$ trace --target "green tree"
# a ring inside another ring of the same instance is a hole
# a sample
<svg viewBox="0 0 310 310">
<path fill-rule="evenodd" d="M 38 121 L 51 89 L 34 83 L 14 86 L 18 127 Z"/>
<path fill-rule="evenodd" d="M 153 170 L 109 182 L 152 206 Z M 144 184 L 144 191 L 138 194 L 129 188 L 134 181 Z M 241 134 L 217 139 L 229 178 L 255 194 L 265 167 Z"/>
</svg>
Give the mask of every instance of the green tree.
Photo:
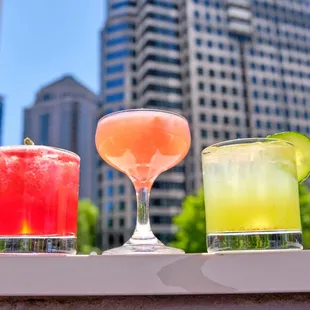
<svg viewBox="0 0 310 310">
<path fill-rule="evenodd" d="M 206 225 L 205 216 L 204 197 L 203 190 L 200 190 L 197 195 L 191 195 L 186 197 L 182 204 L 182 210 L 180 214 L 174 217 L 173 222 L 178 228 L 175 241 L 171 245 L 182 249 L 187 253 L 195 253 L 206 252 Z"/>
<path fill-rule="evenodd" d="M 174 217 L 173 222 L 178 228 L 175 238 L 171 245 L 182 249 L 187 253 L 197 253 L 206 252 L 206 225 L 205 216 L 204 195 L 202 189 L 195 195 L 186 197 L 182 204 L 182 209 L 180 214 Z M 303 244 L 305 249 L 310 249 L 310 194 L 309 190 L 305 184 L 301 184 L 299 187 L 300 204 L 301 212 L 301 218 L 303 229 Z"/>
<path fill-rule="evenodd" d="M 99 250 L 95 248 L 96 240 L 96 231 L 99 214 L 98 208 L 89 200 L 85 199 L 79 201 L 78 210 L 78 229 L 77 238 L 78 242 L 77 246 L 77 250 L 79 254 L 88 254 L 93 251 L 98 252 Z"/>
<path fill-rule="evenodd" d="M 299 187 L 300 211 L 301 209 L 301 219 L 303 230 L 303 245 L 305 249 L 310 249 L 310 194 L 309 189 L 305 184 L 301 184 Z"/>
</svg>

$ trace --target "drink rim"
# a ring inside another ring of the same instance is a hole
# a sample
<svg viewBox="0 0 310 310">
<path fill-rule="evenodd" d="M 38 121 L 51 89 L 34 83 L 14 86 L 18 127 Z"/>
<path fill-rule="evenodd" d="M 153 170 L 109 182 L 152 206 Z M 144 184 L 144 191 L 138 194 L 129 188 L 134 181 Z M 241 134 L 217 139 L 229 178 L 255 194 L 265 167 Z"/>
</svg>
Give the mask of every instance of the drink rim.
<svg viewBox="0 0 310 310">
<path fill-rule="evenodd" d="M 239 139 L 235 139 L 219 142 L 211 145 L 203 149 L 201 153 L 202 153 L 202 155 L 209 153 L 211 149 L 215 147 L 218 148 L 226 146 L 236 145 L 245 144 L 249 144 L 257 142 L 280 142 L 278 143 L 289 145 L 294 147 L 294 146 L 291 142 L 284 140 L 272 138 L 241 138 Z"/>
<path fill-rule="evenodd" d="M 80 160 L 80 156 L 77 154 L 71 151 L 64 149 L 56 147 L 41 145 L 10 145 L 8 146 L 0 146 L 0 151 L 16 150 L 20 150 L 29 149 L 27 150 L 41 149 L 54 150 L 71 155 L 71 156 L 75 157 Z"/>
<path fill-rule="evenodd" d="M 114 116 L 115 115 L 130 112 L 157 112 L 161 113 L 174 115 L 179 117 L 183 119 L 187 122 L 189 121 L 182 115 L 176 112 L 166 110 L 156 109 L 140 108 L 136 108 L 138 109 L 127 109 L 113 112 L 103 116 L 98 120 L 98 123 L 102 121 L 103 119 Z"/>
</svg>

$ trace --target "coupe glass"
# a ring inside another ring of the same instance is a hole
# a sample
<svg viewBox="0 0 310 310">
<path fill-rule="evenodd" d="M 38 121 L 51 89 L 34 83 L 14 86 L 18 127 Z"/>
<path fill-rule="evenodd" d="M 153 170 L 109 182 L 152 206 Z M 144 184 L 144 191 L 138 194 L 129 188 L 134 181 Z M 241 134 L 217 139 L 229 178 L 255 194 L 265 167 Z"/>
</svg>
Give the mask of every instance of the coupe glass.
<svg viewBox="0 0 310 310">
<path fill-rule="evenodd" d="M 182 250 L 168 247 L 159 241 L 154 235 L 150 227 L 149 212 L 149 198 L 151 188 L 156 178 L 163 172 L 175 166 L 182 161 L 187 154 L 190 147 L 191 140 L 189 126 L 187 120 L 182 116 L 172 112 L 149 109 L 132 109 L 109 114 L 100 119 L 97 126 L 96 136 L 95 141 L 98 152 L 104 161 L 113 167 L 126 174 L 130 179 L 135 187 L 137 200 L 137 218 L 136 227 L 133 236 L 123 246 L 106 251 L 104 254 L 123 254 L 146 253 L 156 253 L 165 254 L 184 253 Z"/>
</svg>

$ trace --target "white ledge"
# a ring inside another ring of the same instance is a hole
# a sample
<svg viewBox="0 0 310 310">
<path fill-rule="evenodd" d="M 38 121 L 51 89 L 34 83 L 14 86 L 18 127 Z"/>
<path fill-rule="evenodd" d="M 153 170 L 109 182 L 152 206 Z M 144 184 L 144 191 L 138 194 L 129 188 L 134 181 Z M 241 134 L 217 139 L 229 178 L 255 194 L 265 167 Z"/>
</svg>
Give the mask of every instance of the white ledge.
<svg viewBox="0 0 310 310">
<path fill-rule="evenodd" d="M 281 293 L 310 292 L 310 251 L 288 252 L 270 252 L 235 254 L 214 254 L 158 255 L 108 256 L 40 256 L 32 255 L 0 256 L 0 296 L 89 296 L 128 295 L 174 295 L 197 294 L 233 294 L 256 293 Z"/>
</svg>

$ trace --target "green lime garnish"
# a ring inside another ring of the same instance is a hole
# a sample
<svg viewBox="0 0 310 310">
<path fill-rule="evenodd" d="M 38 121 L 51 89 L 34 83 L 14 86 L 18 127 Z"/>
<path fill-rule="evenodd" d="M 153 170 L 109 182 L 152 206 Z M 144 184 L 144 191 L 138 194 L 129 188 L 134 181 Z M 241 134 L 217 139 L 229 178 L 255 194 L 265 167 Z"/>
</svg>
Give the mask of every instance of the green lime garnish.
<svg viewBox="0 0 310 310">
<path fill-rule="evenodd" d="M 269 138 L 283 140 L 287 141 L 294 145 L 295 149 L 296 157 L 296 162 L 297 174 L 298 182 L 300 183 L 307 179 L 310 173 L 310 138 L 303 134 L 298 132 L 284 132 L 266 136 Z"/>
</svg>

